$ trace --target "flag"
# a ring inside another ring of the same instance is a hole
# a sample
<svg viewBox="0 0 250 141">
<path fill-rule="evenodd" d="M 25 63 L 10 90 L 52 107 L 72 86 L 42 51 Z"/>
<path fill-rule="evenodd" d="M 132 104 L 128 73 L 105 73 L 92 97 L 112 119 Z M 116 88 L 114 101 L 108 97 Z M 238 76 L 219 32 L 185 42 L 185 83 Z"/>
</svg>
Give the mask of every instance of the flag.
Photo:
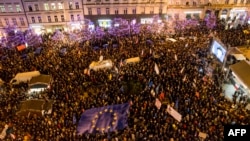
<svg viewBox="0 0 250 141">
<path fill-rule="evenodd" d="M 95 133 L 99 132 L 101 133 L 108 132 L 112 132 L 117 130 L 121 130 L 128 126 L 127 121 L 127 116 L 130 105 L 129 103 L 124 103 L 126 104 L 122 104 L 112 105 L 96 108 L 89 109 L 84 111 L 82 114 L 77 127 L 77 131 L 78 135 L 80 135 L 86 133 Z"/>
<path fill-rule="evenodd" d="M 3 140 L 6 136 L 7 133 L 6 132 L 9 127 L 7 124 L 6 124 L 0 135 L 0 139 Z"/>
<path fill-rule="evenodd" d="M 185 67 L 183 67 L 180 72 L 181 73 L 183 73 Z"/>
<path fill-rule="evenodd" d="M 155 105 L 159 111 L 159 109 L 160 109 L 162 104 L 161 103 L 159 99 L 157 97 L 155 101 Z"/>
<path fill-rule="evenodd" d="M 77 120 L 75 114 L 73 116 L 73 124 L 76 124 Z"/>
<path fill-rule="evenodd" d="M 155 69 L 156 74 L 158 74 L 158 76 L 160 72 L 159 71 L 158 65 L 155 63 L 154 69 Z"/>
<path fill-rule="evenodd" d="M 175 59 L 177 62 L 178 59 L 176 53 L 175 55 Z"/>
<path fill-rule="evenodd" d="M 168 113 L 179 122 L 181 121 L 182 117 L 182 115 L 175 110 L 169 105 L 168 104 L 167 111 Z"/>
</svg>

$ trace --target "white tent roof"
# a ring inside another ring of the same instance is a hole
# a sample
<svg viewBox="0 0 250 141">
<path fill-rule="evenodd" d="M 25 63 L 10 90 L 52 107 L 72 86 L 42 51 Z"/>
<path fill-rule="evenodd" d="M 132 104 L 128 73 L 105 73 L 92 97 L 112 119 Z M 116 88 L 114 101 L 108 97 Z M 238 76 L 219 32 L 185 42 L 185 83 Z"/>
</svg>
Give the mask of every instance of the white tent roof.
<svg viewBox="0 0 250 141">
<path fill-rule="evenodd" d="M 246 57 L 242 54 L 232 54 L 235 58 L 237 60 L 246 60 Z"/>
</svg>

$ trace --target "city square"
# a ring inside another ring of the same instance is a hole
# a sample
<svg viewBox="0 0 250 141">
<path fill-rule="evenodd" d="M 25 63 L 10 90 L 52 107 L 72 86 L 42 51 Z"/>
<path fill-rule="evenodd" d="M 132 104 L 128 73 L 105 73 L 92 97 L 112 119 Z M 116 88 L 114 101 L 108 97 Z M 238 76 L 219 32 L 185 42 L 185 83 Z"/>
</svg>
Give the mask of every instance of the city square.
<svg viewBox="0 0 250 141">
<path fill-rule="evenodd" d="M 129 0 L 124 2 L 117 0 L 85 0 L 40 1 L 15 0 L 8 2 L 0 0 L 0 134 L 0 140 L 9 141 L 145 141 L 224 141 L 224 125 L 249 125 L 250 119 L 250 25 L 250 1 L 189 1 L 185 2 L 177 1 L 137 1 Z"/>
</svg>

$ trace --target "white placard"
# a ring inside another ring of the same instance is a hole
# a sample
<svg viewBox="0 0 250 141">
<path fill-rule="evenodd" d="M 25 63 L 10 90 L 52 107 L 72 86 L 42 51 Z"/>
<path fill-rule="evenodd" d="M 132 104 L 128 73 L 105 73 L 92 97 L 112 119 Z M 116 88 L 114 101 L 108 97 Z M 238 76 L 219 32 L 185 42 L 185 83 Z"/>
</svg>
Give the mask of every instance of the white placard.
<svg viewBox="0 0 250 141">
<path fill-rule="evenodd" d="M 168 104 L 167 111 L 168 113 L 179 122 L 181 121 L 182 117 L 183 116 L 179 113 L 169 105 Z"/>
</svg>

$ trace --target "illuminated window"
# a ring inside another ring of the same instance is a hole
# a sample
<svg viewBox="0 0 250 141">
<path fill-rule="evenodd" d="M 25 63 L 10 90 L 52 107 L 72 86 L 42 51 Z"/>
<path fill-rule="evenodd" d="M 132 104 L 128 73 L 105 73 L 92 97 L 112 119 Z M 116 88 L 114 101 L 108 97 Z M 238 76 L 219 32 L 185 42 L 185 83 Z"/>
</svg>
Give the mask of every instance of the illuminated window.
<svg viewBox="0 0 250 141">
<path fill-rule="evenodd" d="M 75 3 L 76 9 L 79 9 L 79 3 L 77 2 Z"/>
<path fill-rule="evenodd" d="M 6 25 L 9 25 L 9 19 L 7 18 L 3 19 L 5 20 Z"/>
<path fill-rule="evenodd" d="M 16 10 L 17 12 L 21 12 L 21 8 L 19 4 L 16 5 Z"/>
<path fill-rule="evenodd" d="M 49 10 L 50 9 L 48 3 L 45 3 L 44 5 L 44 9 L 47 10 Z"/>
<path fill-rule="evenodd" d="M 32 6 L 30 5 L 29 4 L 28 8 L 31 13 L 33 10 Z"/>
<path fill-rule="evenodd" d="M 73 3 L 71 2 L 69 2 L 69 9 L 73 9 Z"/>
<path fill-rule="evenodd" d="M 74 21 L 74 15 L 71 15 L 71 21 Z"/>
<path fill-rule="evenodd" d="M 48 22 L 53 22 L 51 20 L 51 16 L 48 16 Z"/>
<path fill-rule="evenodd" d="M 38 11 L 39 11 L 39 7 L 38 4 L 35 4 L 35 10 Z"/>
<path fill-rule="evenodd" d="M 58 22 L 58 17 L 56 16 L 54 16 L 55 22 Z"/>
<path fill-rule="evenodd" d="M 64 22 L 65 21 L 64 16 L 65 15 L 61 15 L 61 21 Z"/>
<path fill-rule="evenodd" d="M 41 23 L 42 23 L 42 20 L 40 16 L 38 16 L 38 22 Z"/>
<path fill-rule="evenodd" d="M 63 4 L 62 3 L 58 3 L 58 9 L 63 9 Z"/>
<path fill-rule="evenodd" d="M 110 9 L 108 8 L 106 8 L 106 14 L 109 15 L 110 13 Z"/>
<path fill-rule="evenodd" d="M 13 12 L 13 9 L 12 5 L 8 5 L 9 12 Z"/>
<path fill-rule="evenodd" d="M 55 3 L 51 3 L 51 8 L 52 10 L 56 10 L 56 6 Z"/>
<path fill-rule="evenodd" d="M 238 0 L 234 0 L 234 4 L 237 4 Z"/>
<path fill-rule="evenodd" d="M 1 12 L 6 12 L 5 7 L 4 5 L 0 5 L 0 8 Z"/>
<path fill-rule="evenodd" d="M 229 0 L 225 0 L 225 4 L 229 4 Z"/>
<path fill-rule="evenodd" d="M 90 8 L 88 8 L 88 15 L 92 15 L 92 9 Z"/>
<path fill-rule="evenodd" d="M 16 18 L 12 18 L 12 21 L 13 25 L 17 26 L 15 25 L 17 25 L 17 21 Z"/>
<path fill-rule="evenodd" d="M 25 26 L 24 18 L 21 18 L 19 19 L 22 26 Z"/>
<path fill-rule="evenodd" d="M 32 23 L 35 23 L 36 22 L 34 17 L 31 17 Z"/>
</svg>

